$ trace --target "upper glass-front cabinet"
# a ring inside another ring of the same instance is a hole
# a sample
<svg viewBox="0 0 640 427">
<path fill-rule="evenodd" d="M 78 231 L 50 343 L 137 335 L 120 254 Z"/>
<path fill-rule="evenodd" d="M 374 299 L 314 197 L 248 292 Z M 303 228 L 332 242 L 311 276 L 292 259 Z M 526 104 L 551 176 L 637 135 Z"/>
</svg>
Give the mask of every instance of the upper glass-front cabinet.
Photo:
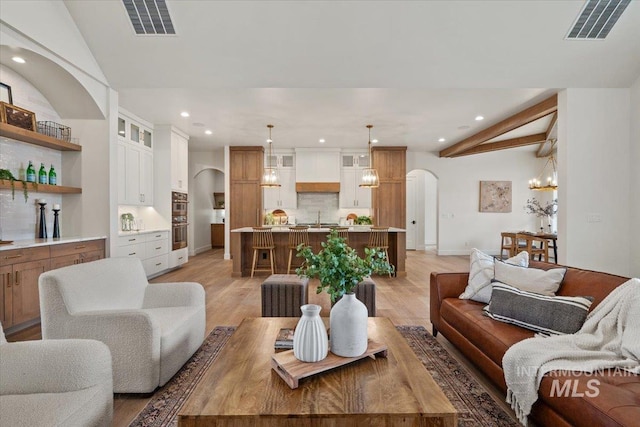
<svg viewBox="0 0 640 427">
<path fill-rule="evenodd" d="M 141 123 L 125 114 L 121 114 L 118 118 L 118 137 L 123 140 L 135 144 L 139 144 L 147 148 L 152 149 L 153 133 L 152 129 L 145 124 Z"/>
<path fill-rule="evenodd" d="M 369 156 L 367 153 L 363 152 L 364 153 L 344 153 L 340 156 L 342 160 L 341 165 L 342 168 L 365 168 L 369 167 L 370 163 Z"/>
</svg>

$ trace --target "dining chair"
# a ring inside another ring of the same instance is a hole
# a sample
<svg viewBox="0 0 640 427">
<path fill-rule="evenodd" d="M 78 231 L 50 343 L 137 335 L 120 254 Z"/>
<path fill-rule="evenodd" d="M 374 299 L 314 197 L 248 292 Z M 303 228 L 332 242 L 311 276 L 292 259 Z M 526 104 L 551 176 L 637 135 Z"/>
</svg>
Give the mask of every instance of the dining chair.
<svg viewBox="0 0 640 427">
<path fill-rule="evenodd" d="M 389 262 L 389 256 L 388 252 L 389 244 L 388 233 L 389 227 L 376 226 L 372 226 L 370 230 L 368 243 L 367 247 L 371 249 L 376 248 L 384 252 L 386 261 Z M 389 275 L 391 278 L 391 271 Z"/>
<path fill-rule="evenodd" d="M 500 259 L 506 259 L 503 255 L 504 251 L 507 251 L 507 258 L 513 257 L 517 252 L 517 241 L 515 232 L 501 232 L 501 246 Z"/>
<path fill-rule="evenodd" d="M 271 271 L 271 274 L 275 274 L 276 265 L 275 262 L 275 246 L 273 238 L 272 229 L 268 227 L 253 227 L 253 257 L 251 275 L 253 279 L 255 271 Z M 260 250 L 269 250 L 270 269 L 258 269 L 257 264 L 258 260 L 257 255 Z"/>
<path fill-rule="evenodd" d="M 349 227 L 345 227 L 339 226 L 341 227 L 332 227 L 332 230 L 336 230 L 338 232 L 338 236 L 344 239 L 346 244 L 349 245 Z"/>
<path fill-rule="evenodd" d="M 518 233 L 516 235 L 516 242 L 524 241 L 524 246 L 518 245 L 516 249 L 517 252 L 522 252 L 520 251 L 525 250 L 529 253 L 530 260 L 534 260 L 536 255 L 542 256 L 544 262 L 549 262 L 549 242 L 546 238 L 530 234 Z"/>
<path fill-rule="evenodd" d="M 293 227 L 289 227 L 288 245 L 289 249 L 288 262 L 287 274 L 290 274 L 293 254 L 297 249 L 300 244 L 304 244 L 305 246 L 309 246 L 309 241 L 308 226 L 295 226 Z"/>
</svg>

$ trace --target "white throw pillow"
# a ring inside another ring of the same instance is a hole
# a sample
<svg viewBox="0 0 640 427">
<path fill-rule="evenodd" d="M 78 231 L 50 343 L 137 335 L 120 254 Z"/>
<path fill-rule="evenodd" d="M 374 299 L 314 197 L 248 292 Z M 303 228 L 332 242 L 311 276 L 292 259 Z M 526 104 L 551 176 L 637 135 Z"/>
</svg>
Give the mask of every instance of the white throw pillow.
<svg viewBox="0 0 640 427">
<path fill-rule="evenodd" d="M 491 283 L 494 278 L 494 266 L 495 258 L 474 248 L 470 257 L 470 270 L 468 284 L 464 292 L 458 297 L 461 299 L 469 299 L 484 303 L 489 303 L 491 297 L 492 289 Z M 504 262 L 524 267 L 527 267 L 529 262 L 529 255 L 526 251 L 520 253 L 515 256 L 508 259 Z"/>
<path fill-rule="evenodd" d="M 566 268 L 556 268 L 545 270 L 534 268 L 525 268 L 508 264 L 501 261 L 496 261 L 495 266 L 495 280 L 515 287 L 519 289 L 550 296 L 553 296 L 560 286 L 566 272 Z"/>
</svg>

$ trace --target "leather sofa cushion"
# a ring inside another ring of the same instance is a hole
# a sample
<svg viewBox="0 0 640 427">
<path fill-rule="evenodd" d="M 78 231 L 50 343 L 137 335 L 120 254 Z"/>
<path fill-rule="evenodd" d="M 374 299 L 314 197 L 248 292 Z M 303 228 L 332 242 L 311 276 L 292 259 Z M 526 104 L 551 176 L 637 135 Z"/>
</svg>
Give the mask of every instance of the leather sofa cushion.
<svg viewBox="0 0 640 427">
<path fill-rule="evenodd" d="M 620 371 L 612 371 L 593 375 L 567 373 L 562 375 L 551 373 L 543 378 L 539 390 L 539 399 L 559 413 L 573 425 L 617 425 L 626 426 L 637 425 L 640 415 L 640 376 L 627 373 L 621 376 Z M 558 397 L 559 387 L 568 386 L 562 397 Z M 554 381 L 558 381 L 554 390 L 555 397 L 551 397 L 552 387 L 554 387 Z"/>
<path fill-rule="evenodd" d="M 474 345 L 498 365 L 502 367 L 502 358 L 509 347 L 524 339 L 533 337 L 535 333 L 517 326 L 496 321 L 486 316 L 483 311 L 484 304 L 468 300 L 463 300 L 455 298 L 447 298 L 442 303 L 440 310 L 441 318 L 461 333 Z"/>
</svg>

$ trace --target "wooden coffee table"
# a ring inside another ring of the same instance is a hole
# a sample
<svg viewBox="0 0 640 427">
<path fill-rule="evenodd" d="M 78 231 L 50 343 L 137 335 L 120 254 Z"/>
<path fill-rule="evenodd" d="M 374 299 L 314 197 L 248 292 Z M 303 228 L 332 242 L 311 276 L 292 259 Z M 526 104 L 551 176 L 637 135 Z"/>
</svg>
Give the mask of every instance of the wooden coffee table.
<svg viewBox="0 0 640 427">
<path fill-rule="evenodd" d="M 183 427 L 200 426 L 254 426 L 259 427 L 308 425 L 313 426 L 426 426 L 453 427 L 457 425 L 456 411 L 390 320 L 379 318 L 369 318 L 368 330 L 369 338 L 388 345 L 387 358 L 366 358 L 345 366 L 301 380 L 298 388 L 292 390 L 271 367 L 274 341 L 280 328 L 296 326 L 298 318 L 248 318 L 243 321 L 223 349 L 217 360 L 210 366 L 180 411 L 178 425 Z"/>
</svg>

